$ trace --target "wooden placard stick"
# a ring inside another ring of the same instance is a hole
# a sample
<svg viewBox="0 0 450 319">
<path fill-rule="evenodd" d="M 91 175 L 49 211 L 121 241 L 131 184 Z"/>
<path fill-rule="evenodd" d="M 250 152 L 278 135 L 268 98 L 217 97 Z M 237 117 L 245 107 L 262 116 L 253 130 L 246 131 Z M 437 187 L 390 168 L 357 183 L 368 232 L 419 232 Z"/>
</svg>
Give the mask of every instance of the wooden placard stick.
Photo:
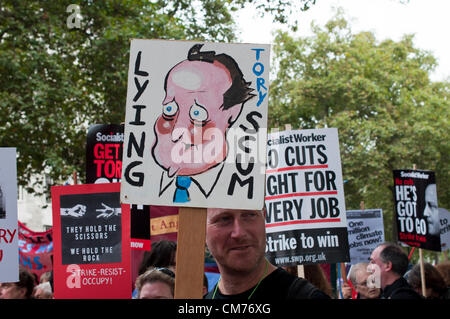
<svg viewBox="0 0 450 319">
<path fill-rule="evenodd" d="M 74 170 L 73 173 L 73 179 L 74 185 L 75 185 L 79 184 L 77 182 L 77 171 Z"/>
<path fill-rule="evenodd" d="M 178 220 L 178 230 L 176 260 L 177 264 L 176 268 L 175 285 L 175 299 L 201 299 L 203 296 L 204 260 L 205 252 L 206 226 L 206 222 L 207 208 L 189 208 L 183 207 L 179 209 Z"/>
<path fill-rule="evenodd" d="M 301 278 L 305 278 L 304 267 L 304 265 L 297 265 L 297 276 Z"/>
<path fill-rule="evenodd" d="M 426 290 L 425 271 L 424 266 L 423 253 L 422 248 L 419 248 L 419 259 L 420 269 L 422 294 L 425 298 L 426 296 Z M 416 164 L 413 164 L 413 170 L 416 170 Z"/>
<path fill-rule="evenodd" d="M 419 248 L 420 269 L 421 278 L 421 282 L 422 294 L 425 298 L 427 297 L 426 290 L 425 272 L 424 267 L 424 262 L 422 248 Z"/>
<path fill-rule="evenodd" d="M 347 283 L 348 281 L 347 282 L 347 277 L 345 264 L 344 262 L 340 263 L 341 275 L 341 276 L 343 280 L 343 282 Z"/>
</svg>

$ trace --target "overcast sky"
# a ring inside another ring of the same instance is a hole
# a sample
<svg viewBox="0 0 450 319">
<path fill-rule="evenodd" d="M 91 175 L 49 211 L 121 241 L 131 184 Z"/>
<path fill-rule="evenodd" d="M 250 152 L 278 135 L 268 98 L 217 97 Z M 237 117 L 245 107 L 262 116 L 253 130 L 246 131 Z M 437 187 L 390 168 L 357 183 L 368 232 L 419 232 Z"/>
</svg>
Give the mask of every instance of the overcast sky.
<svg viewBox="0 0 450 319">
<path fill-rule="evenodd" d="M 313 20 L 322 27 L 334 14 L 333 7 L 342 7 L 354 33 L 361 31 L 372 31 L 376 36 L 377 40 L 392 39 L 397 41 L 405 34 L 415 34 L 414 42 L 416 47 L 429 51 L 438 59 L 438 66 L 431 76 L 432 80 L 444 80 L 450 76 L 450 39 L 449 35 L 450 29 L 450 0 L 411 0 L 407 1 L 395 0 L 316 0 L 316 4 L 307 11 L 298 13 L 298 18 L 300 22 L 298 35 L 305 36 L 311 35 L 310 24 Z M 253 14 L 254 9 L 246 8 L 237 19 L 241 33 L 241 41 L 252 43 L 273 43 L 272 32 L 281 26 L 273 23 L 271 17 L 260 18 Z"/>
</svg>

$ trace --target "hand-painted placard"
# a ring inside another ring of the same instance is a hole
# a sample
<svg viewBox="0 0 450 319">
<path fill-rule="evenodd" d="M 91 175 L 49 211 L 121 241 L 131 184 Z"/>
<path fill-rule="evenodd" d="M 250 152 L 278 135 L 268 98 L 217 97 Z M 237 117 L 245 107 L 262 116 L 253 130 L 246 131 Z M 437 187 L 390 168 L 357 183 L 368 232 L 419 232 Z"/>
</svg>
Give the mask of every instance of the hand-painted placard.
<svg viewBox="0 0 450 319">
<path fill-rule="evenodd" d="M 54 233 L 54 266 L 55 298 L 95 299 L 100 298 L 131 298 L 130 237 L 130 219 L 129 205 L 120 205 L 120 183 L 106 183 L 104 184 L 94 184 L 63 186 L 52 187 L 52 197 Z"/>
<path fill-rule="evenodd" d="M 18 232 L 17 194 L 16 152 L 16 148 L 0 148 L 0 282 L 17 282 L 19 279 Z"/>
<path fill-rule="evenodd" d="M 211 43 L 153 40 L 131 40 L 126 114 L 121 199 L 124 203 L 187 207 L 214 207 L 252 209 L 262 209 L 264 199 L 264 173 L 269 76 L 269 45 Z"/>
<path fill-rule="evenodd" d="M 269 134 L 267 145 L 266 198 L 266 230 L 267 235 L 266 255 L 268 259 L 276 265 L 281 266 L 318 263 L 332 263 L 349 261 L 347 226 L 338 136 L 337 128 L 309 130 L 290 130 Z"/>
</svg>

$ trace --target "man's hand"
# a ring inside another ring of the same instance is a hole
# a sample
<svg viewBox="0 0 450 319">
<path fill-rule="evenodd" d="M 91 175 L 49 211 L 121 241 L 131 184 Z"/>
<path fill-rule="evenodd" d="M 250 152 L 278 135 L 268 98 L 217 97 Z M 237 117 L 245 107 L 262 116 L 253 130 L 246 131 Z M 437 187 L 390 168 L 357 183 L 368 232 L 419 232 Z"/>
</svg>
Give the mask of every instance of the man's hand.
<svg viewBox="0 0 450 319">
<path fill-rule="evenodd" d="M 347 282 L 343 282 L 342 289 L 342 299 L 351 299 L 352 297 L 352 289 L 348 283 Z"/>
</svg>

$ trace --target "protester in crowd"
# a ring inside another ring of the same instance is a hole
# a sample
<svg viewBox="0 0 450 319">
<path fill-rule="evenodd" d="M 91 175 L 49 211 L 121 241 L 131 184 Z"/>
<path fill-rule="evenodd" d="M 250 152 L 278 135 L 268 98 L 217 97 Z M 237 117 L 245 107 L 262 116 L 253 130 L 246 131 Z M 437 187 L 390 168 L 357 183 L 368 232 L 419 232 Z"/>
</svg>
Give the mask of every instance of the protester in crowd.
<svg viewBox="0 0 450 319">
<path fill-rule="evenodd" d="M 439 263 L 435 266 L 438 271 L 439 271 L 445 282 L 447 289 L 445 299 L 450 299 L 450 261 L 446 260 L 444 261 Z"/>
<path fill-rule="evenodd" d="M 167 268 L 175 273 L 176 263 L 176 250 L 177 246 L 176 242 L 168 240 L 161 240 L 156 242 L 152 242 L 151 251 L 145 251 L 143 259 L 139 267 L 138 276 L 144 274 L 148 269 L 156 267 L 159 268 Z M 137 298 L 137 289 L 136 286 L 132 294 L 132 298 Z"/>
<path fill-rule="evenodd" d="M 176 262 L 176 250 L 177 246 L 176 242 L 168 240 L 160 240 L 162 241 L 152 242 L 151 251 L 145 252 L 144 257 L 140 265 L 138 273 L 140 275 L 147 271 L 151 267 L 163 267 L 168 268 L 175 272 Z"/>
<path fill-rule="evenodd" d="M 40 285 L 35 286 L 33 294 L 33 298 L 38 299 L 51 299 L 53 298 L 53 294 L 49 280 L 44 282 L 39 284 Z"/>
<path fill-rule="evenodd" d="M 330 298 L 334 298 L 332 288 L 322 268 L 319 264 L 305 264 L 307 265 L 302 265 L 304 274 L 304 278 L 308 280 L 309 282 L 320 290 L 327 294 Z M 282 268 L 294 276 L 298 277 L 298 266 L 283 266 Z"/>
<path fill-rule="evenodd" d="M 436 265 L 436 269 L 439 271 L 445 282 L 448 288 L 449 286 L 450 288 L 450 261 L 448 260 L 440 262 Z"/>
<path fill-rule="evenodd" d="M 137 299 L 174 299 L 175 275 L 171 270 L 167 268 L 155 268 L 151 268 L 136 278 Z"/>
<path fill-rule="evenodd" d="M 206 242 L 210 251 L 216 260 L 221 276 L 218 283 L 204 298 L 211 299 L 269 299 L 273 300 L 288 299 L 329 299 L 330 297 L 303 278 L 299 278 L 290 274 L 282 268 L 272 265 L 265 257 L 266 236 L 265 231 L 265 219 L 263 211 L 226 209 L 208 209 L 207 216 Z"/>
<path fill-rule="evenodd" d="M 32 273 L 25 268 L 21 267 L 19 269 L 19 282 L 4 283 L 0 283 L 0 299 L 31 299 L 32 297 L 33 290 L 35 286 L 35 278 Z"/>
<path fill-rule="evenodd" d="M 332 298 L 333 298 L 333 291 L 331 285 L 326 276 L 324 271 L 320 265 L 318 264 L 308 264 L 303 266 L 304 268 L 305 280 L 306 278 L 309 282 Z"/>
<path fill-rule="evenodd" d="M 350 281 L 357 293 L 356 299 L 377 299 L 381 296 L 381 291 L 380 287 L 375 287 L 370 285 L 368 281 L 369 277 L 371 274 L 368 270 L 369 263 L 359 263 L 352 266 L 349 273 L 349 277 Z M 344 299 L 351 299 L 351 287 L 347 284 L 346 293 L 344 293 Z"/>
<path fill-rule="evenodd" d="M 370 261 L 371 265 L 368 269 L 371 273 L 368 280 L 368 284 L 379 284 L 382 290 L 381 298 L 386 299 L 421 299 L 421 297 L 416 291 L 411 288 L 403 276 L 407 270 L 408 266 L 408 257 L 401 247 L 392 243 L 385 242 L 375 248 L 370 257 Z"/>
<path fill-rule="evenodd" d="M 425 297 L 428 299 L 445 299 L 447 291 L 447 287 L 445 281 L 437 269 L 432 265 L 428 263 L 424 263 L 425 283 Z M 407 281 L 409 284 L 417 293 L 422 294 L 421 272 L 420 268 L 420 264 L 416 264 L 411 270 L 408 275 Z"/>
</svg>

